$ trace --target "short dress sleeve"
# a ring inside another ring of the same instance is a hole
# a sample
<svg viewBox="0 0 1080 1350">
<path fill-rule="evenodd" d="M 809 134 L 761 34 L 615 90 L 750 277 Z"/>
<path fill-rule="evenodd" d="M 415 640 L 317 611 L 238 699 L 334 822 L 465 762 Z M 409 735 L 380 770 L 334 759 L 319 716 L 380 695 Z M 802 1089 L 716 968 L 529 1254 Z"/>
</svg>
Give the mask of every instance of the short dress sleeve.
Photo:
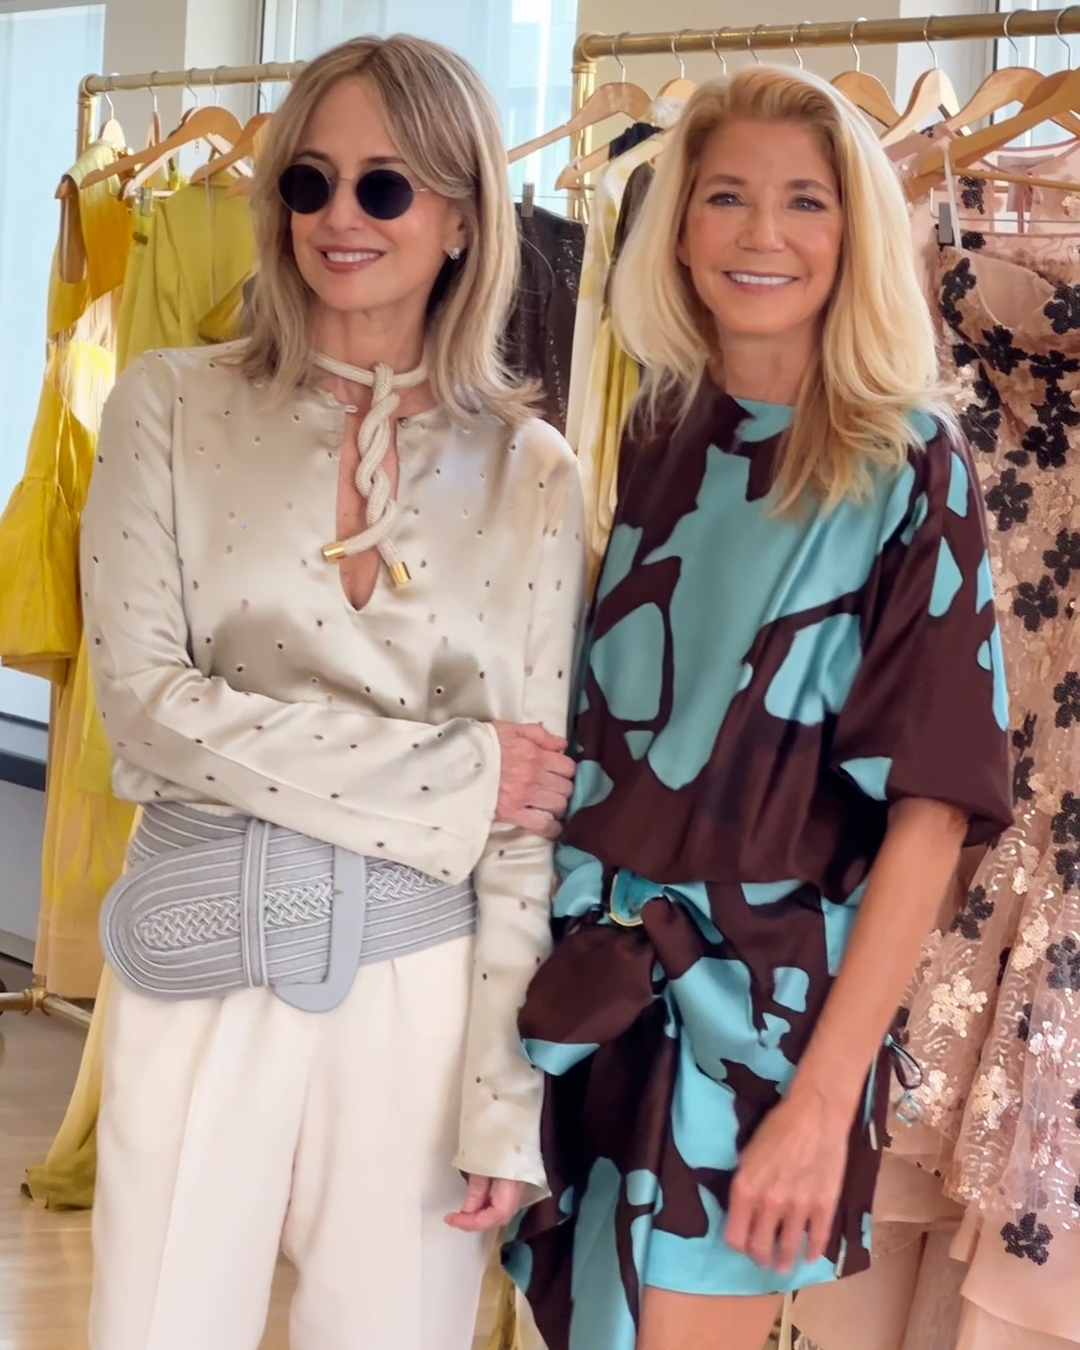
<svg viewBox="0 0 1080 1350">
<path fill-rule="evenodd" d="M 925 443 L 911 450 L 910 471 L 893 488 L 908 499 L 886 514 L 891 522 L 903 518 L 884 543 L 866 593 L 862 617 L 863 657 L 859 673 L 837 720 L 830 764 L 873 799 L 890 803 L 906 798 L 929 798 L 955 807 L 969 816 L 968 845 L 989 843 L 1013 822 L 1008 742 L 1008 702 L 1002 643 L 997 621 L 983 504 L 967 445 L 955 430 L 936 422 Z"/>
</svg>

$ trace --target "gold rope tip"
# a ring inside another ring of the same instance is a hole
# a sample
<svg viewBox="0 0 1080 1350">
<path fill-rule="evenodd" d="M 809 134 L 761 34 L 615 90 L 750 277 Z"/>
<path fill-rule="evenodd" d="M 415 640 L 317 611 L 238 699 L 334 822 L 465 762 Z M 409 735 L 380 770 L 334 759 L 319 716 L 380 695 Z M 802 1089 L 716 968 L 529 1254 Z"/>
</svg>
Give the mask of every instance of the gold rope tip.
<svg viewBox="0 0 1080 1350">
<path fill-rule="evenodd" d="M 332 562 L 338 562 L 346 557 L 346 550 L 344 545 L 340 542 L 335 542 L 322 547 L 322 554 L 325 560 Z"/>
<path fill-rule="evenodd" d="M 395 587 L 400 589 L 408 586 L 411 581 L 411 575 L 407 566 L 404 562 L 400 561 L 391 565 L 390 569 L 390 575 Z"/>
</svg>

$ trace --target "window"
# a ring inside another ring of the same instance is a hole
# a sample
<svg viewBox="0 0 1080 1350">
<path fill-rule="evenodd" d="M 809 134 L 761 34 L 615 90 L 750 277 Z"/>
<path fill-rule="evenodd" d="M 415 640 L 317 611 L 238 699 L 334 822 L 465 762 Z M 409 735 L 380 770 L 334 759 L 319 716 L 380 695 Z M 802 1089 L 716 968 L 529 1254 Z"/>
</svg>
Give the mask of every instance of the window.
<svg viewBox="0 0 1080 1350">
<path fill-rule="evenodd" d="M 1080 35 L 1051 35 L 1039 37 L 1013 37 L 997 41 L 996 66 L 1029 66 L 1047 75 L 1080 65 Z M 1054 123 L 1037 126 L 1019 142 L 1030 145 L 1051 144 L 1062 139 L 1063 133 Z M 999 0 L 998 12 L 1007 13 L 1023 9 L 1053 11 L 1061 7 L 1056 0 L 1022 0 L 1022 4 L 1010 0 Z M 1014 104 L 995 115 L 995 122 L 1019 111 L 1019 105 Z"/>
<path fill-rule="evenodd" d="M 403 31 L 436 40 L 456 50 L 476 68 L 494 93 L 502 114 L 507 146 L 525 142 L 567 119 L 570 115 L 572 50 L 576 34 L 576 4 L 571 0 L 458 0 L 453 4 L 435 4 L 430 0 L 266 0 L 263 53 L 264 60 L 307 59 L 347 37 L 368 33 L 384 35 Z M 511 184 L 519 197 L 525 181 L 534 183 L 538 200 L 554 211 L 563 207 L 565 197 L 554 193 L 554 180 L 567 161 L 568 143 L 564 141 L 511 167 Z M 284 93 L 277 89 L 268 100 L 272 106 Z"/>
<path fill-rule="evenodd" d="M 59 178 L 71 165 L 75 149 L 75 96 L 80 79 L 103 64 L 104 4 L 33 7 L 33 0 L 0 1 L 0 510 L 21 476 L 41 384 L 44 363 L 46 310 L 51 262 L 58 229 L 58 209 L 54 194 Z M 48 719 L 49 689 L 43 680 L 0 668 L 0 713 L 44 722 Z M 0 586 L 12 583 L 0 577 Z"/>
</svg>

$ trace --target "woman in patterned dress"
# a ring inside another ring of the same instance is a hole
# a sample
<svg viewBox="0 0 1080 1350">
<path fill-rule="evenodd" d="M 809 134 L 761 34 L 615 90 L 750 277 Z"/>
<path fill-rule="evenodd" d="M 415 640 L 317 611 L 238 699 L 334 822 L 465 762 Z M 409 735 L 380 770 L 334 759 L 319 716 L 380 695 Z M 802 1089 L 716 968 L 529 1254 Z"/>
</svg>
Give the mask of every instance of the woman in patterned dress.
<svg viewBox="0 0 1080 1350">
<path fill-rule="evenodd" d="M 531 1059 L 547 1073 L 545 1155 L 553 1196 L 523 1216 L 503 1255 L 553 1350 L 760 1350 L 784 1292 L 865 1269 L 897 1005 L 964 844 L 994 839 L 1011 821 L 1005 688 L 981 505 L 965 441 L 939 396 L 933 332 L 916 279 L 906 209 L 891 165 L 853 108 L 812 75 L 759 67 L 701 88 L 686 107 L 616 280 L 616 315 L 625 343 L 646 369 L 642 398 L 623 442 L 619 512 L 597 594 L 581 677 L 575 750 L 581 762 L 559 864 L 555 952 L 535 978 L 519 1022 Z"/>
</svg>

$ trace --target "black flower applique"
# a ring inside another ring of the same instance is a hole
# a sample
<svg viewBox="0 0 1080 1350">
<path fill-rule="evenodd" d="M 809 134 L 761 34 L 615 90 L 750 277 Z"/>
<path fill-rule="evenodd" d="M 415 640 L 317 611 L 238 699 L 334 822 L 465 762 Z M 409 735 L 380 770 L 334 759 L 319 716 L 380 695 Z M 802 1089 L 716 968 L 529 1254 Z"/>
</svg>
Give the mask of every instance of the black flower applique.
<svg viewBox="0 0 1080 1350">
<path fill-rule="evenodd" d="M 978 374 L 973 384 L 973 392 L 976 398 L 988 408 L 993 409 L 1000 409 L 1002 405 L 1000 395 L 992 382 L 987 375 L 985 368 L 980 364 Z"/>
<path fill-rule="evenodd" d="M 1080 413 L 1076 409 L 1071 391 L 1054 382 L 1049 382 L 1045 389 L 1043 403 L 1036 405 L 1035 409 L 1038 419 L 1046 424 L 1059 423 L 1068 426 L 1080 425 Z"/>
<path fill-rule="evenodd" d="M 1018 1024 L 1017 1031 L 1018 1039 L 1025 1043 L 1029 1042 L 1031 1029 L 1031 1021 L 1033 1013 L 1033 1004 L 1029 1002 L 1023 1005 L 1021 1017 Z"/>
<path fill-rule="evenodd" d="M 1069 890 L 1075 888 L 1080 878 L 1080 850 L 1059 849 L 1055 855 L 1055 871 L 1060 878 L 1064 889 Z"/>
<path fill-rule="evenodd" d="M 1035 794 L 1030 780 L 1034 767 L 1034 759 L 1026 756 L 1017 760 L 1014 767 L 1012 785 L 1014 806 L 1023 801 L 1031 801 Z"/>
<path fill-rule="evenodd" d="M 1065 588 L 1069 583 L 1072 571 L 1080 571 L 1080 532 L 1076 531 L 1061 530 L 1056 537 L 1054 548 L 1044 552 L 1043 563 L 1052 570 L 1054 578 L 1059 587 Z"/>
<path fill-rule="evenodd" d="M 1059 601 L 1053 585 L 1053 579 L 1048 575 L 1044 575 L 1037 586 L 1030 582 L 1021 582 L 1017 589 L 1017 596 L 1013 603 L 1013 613 L 1023 620 L 1025 628 L 1031 632 L 1038 632 L 1044 621 L 1055 618 L 1059 611 Z"/>
<path fill-rule="evenodd" d="M 1029 483 L 1018 481 L 1015 469 L 1011 468 L 1003 472 L 997 484 L 986 494 L 985 501 L 987 508 L 997 516 L 997 526 L 1000 531 L 1007 531 L 1014 525 L 1025 523 L 1028 518 L 1030 500 L 1033 494 L 1033 488 Z"/>
<path fill-rule="evenodd" d="M 1043 312 L 1051 320 L 1054 331 L 1060 335 L 1080 327 L 1080 286 L 1072 286 L 1063 284 L 1056 287 L 1054 295 L 1044 307 Z"/>
<path fill-rule="evenodd" d="M 1001 420 L 1001 412 L 988 408 L 978 403 L 972 403 L 960 413 L 960 422 L 969 444 L 986 453 L 993 453 L 997 447 L 997 436 Z"/>
<path fill-rule="evenodd" d="M 1022 1259 L 1026 1258 L 1041 1266 L 1046 1264 L 1049 1259 L 1049 1245 L 1053 1238 L 1052 1232 L 1046 1225 L 1039 1223 L 1035 1211 L 1022 1216 L 1018 1224 L 1009 1223 L 1002 1228 L 1001 1235 L 1004 1240 L 1007 1253 Z"/>
<path fill-rule="evenodd" d="M 984 184 L 982 180 L 962 175 L 959 179 L 961 202 L 966 209 L 978 211 L 985 215 L 984 196 Z"/>
<path fill-rule="evenodd" d="M 984 340 L 983 358 L 988 365 L 1006 375 L 1010 374 L 1026 357 L 1028 353 L 1014 345 L 1012 331 L 997 323 L 992 329 L 982 331 Z"/>
<path fill-rule="evenodd" d="M 1076 1119 L 1076 1123 L 1079 1129 L 1080 1127 L 1080 1090 L 1073 1097 L 1070 1102 L 1070 1105 L 1079 1112 Z"/>
<path fill-rule="evenodd" d="M 1029 749 L 1033 746 L 1039 717 L 1036 713 L 1027 713 L 1021 726 L 1013 730 L 1011 737 L 1013 747 L 1018 750 L 1024 750 Z"/>
<path fill-rule="evenodd" d="M 1072 842 L 1080 842 L 1080 798 L 1070 791 L 1066 791 L 1061 798 L 1061 808 L 1052 821 L 1053 840 L 1056 844 L 1065 844 Z"/>
<path fill-rule="evenodd" d="M 978 351 L 966 341 L 958 341 L 952 345 L 952 354 L 955 364 L 959 367 L 975 364 L 978 359 Z"/>
<path fill-rule="evenodd" d="M 1067 375 L 1080 371 L 1080 360 L 1066 357 L 1062 351 L 1055 349 L 1032 355 L 1030 359 L 1030 368 L 1034 377 L 1049 384 L 1057 384 Z"/>
<path fill-rule="evenodd" d="M 959 328 L 963 321 L 957 304 L 976 284 L 969 259 L 964 258 L 943 276 L 941 286 L 941 310 L 947 321 L 955 328 Z"/>
<path fill-rule="evenodd" d="M 994 903 L 987 899 L 985 887 L 978 886 L 969 891 L 964 905 L 951 924 L 950 931 L 961 935 L 969 941 L 979 941 L 982 936 L 981 924 L 991 918 L 995 909 Z"/>
<path fill-rule="evenodd" d="M 985 247 L 986 239 L 983 233 L 976 231 L 962 231 L 961 236 L 961 242 L 963 249 L 971 251 L 978 251 Z"/>
<path fill-rule="evenodd" d="M 1055 718 L 1055 725 L 1062 729 L 1068 728 L 1075 722 L 1080 721 L 1080 674 L 1074 671 L 1068 671 L 1061 682 L 1054 688 L 1053 695 L 1058 708 Z"/>
<path fill-rule="evenodd" d="M 1071 935 L 1066 937 L 1060 942 L 1054 943 L 1049 946 L 1046 953 L 1047 959 L 1053 968 L 1048 975 L 1047 980 L 1048 986 L 1053 989 L 1068 989 L 1074 992 L 1080 992 L 1080 942 Z"/>
<path fill-rule="evenodd" d="M 1063 468 L 1067 461 L 1069 446 L 1068 438 L 1063 423 L 1057 419 L 1048 423 L 1039 422 L 1032 425 L 1026 433 L 1021 443 L 1024 451 L 1034 454 L 1039 468 L 1044 471 Z M 1019 463 L 1019 456 L 1014 452 L 1007 457 L 1015 463 Z M 1023 464 L 1027 463 L 1026 455 Z"/>
</svg>

